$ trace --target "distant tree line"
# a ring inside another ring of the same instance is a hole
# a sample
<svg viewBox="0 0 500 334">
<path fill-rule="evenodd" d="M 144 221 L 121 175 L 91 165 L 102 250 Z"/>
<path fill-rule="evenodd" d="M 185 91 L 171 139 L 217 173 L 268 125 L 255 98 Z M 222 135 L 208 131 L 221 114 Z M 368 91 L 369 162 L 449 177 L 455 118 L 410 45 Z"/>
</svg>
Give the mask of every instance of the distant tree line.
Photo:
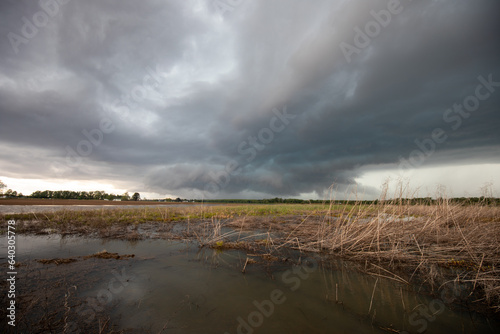
<svg viewBox="0 0 500 334">
<path fill-rule="evenodd" d="M 397 204 L 401 203 L 411 205 L 433 205 L 442 203 L 446 201 L 451 204 L 458 204 L 467 205 L 480 203 L 484 205 L 500 205 L 500 199 L 489 197 L 465 197 L 446 199 L 440 198 L 434 199 L 430 197 L 423 198 L 404 198 L 380 200 L 315 200 L 311 199 L 309 200 L 280 198 L 262 199 L 220 199 L 198 200 L 189 200 L 194 202 L 217 203 L 228 203 L 251 204 L 274 204 L 278 203 L 291 204 L 331 204 L 346 205 L 363 204 L 367 205 L 390 204 Z M 183 202 L 188 200 L 179 200 Z"/>
<path fill-rule="evenodd" d="M 8 198 L 23 197 L 25 196 L 21 193 L 17 193 L 17 191 L 13 191 L 12 189 L 9 189 L 2 194 L 2 195 Z"/>
<path fill-rule="evenodd" d="M 35 198 L 65 199 L 94 199 L 99 200 L 120 198 L 120 196 L 109 194 L 103 191 L 92 191 L 88 192 L 86 191 L 78 191 L 58 190 L 56 191 L 47 190 L 43 191 L 36 191 L 31 194 L 30 197 Z"/>
<path fill-rule="evenodd" d="M 182 199 L 178 197 L 174 199 L 170 198 L 167 198 L 162 201 L 169 202 L 188 202 L 190 201 L 193 202 L 197 200 L 192 200 Z"/>
<path fill-rule="evenodd" d="M 54 191 L 48 190 L 43 191 L 35 191 L 28 197 L 35 198 L 58 199 L 68 199 L 91 200 L 113 200 L 118 199 L 124 201 L 132 200 L 135 201 L 140 200 L 140 194 L 136 192 L 131 196 L 127 193 L 120 195 L 113 194 L 109 194 L 104 191 L 78 191 L 58 190 Z"/>
<path fill-rule="evenodd" d="M 320 200 L 311 200 L 293 199 L 279 198 L 275 198 L 267 199 L 218 199 L 200 200 L 196 199 L 191 201 L 199 202 L 216 203 L 231 203 L 252 204 L 265 204 L 286 203 L 293 204 L 316 203 L 320 203 L 325 202 Z M 180 200 L 183 201 L 188 201 L 186 200 Z"/>
<path fill-rule="evenodd" d="M 413 198 L 409 199 L 405 198 L 378 200 L 308 200 L 289 198 L 281 198 L 277 197 L 268 199 L 197 199 L 167 198 L 159 201 L 172 202 L 193 202 L 216 203 L 255 204 L 275 204 L 279 203 L 288 204 L 331 204 L 346 205 L 363 204 L 367 205 L 390 204 L 429 205 L 439 204 L 445 202 L 452 204 L 457 204 L 466 205 L 477 204 L 497 206 L 500 205 L 500 199 L 491 197 L 464 197 L 447 199 L 426 197 L 422 198 Z M 137 201 L 141 199 L 140 193 L 136 192 L 131 196 L 127 192 L 121 195 L 113 194 L 109 194 L 104 191 L 80 191 L 58 190 L 54 191 L 48 190 L 43 191 L 36 191 L 27 197 L 35 198 L 58 199 L 100 200 L 106 200 Z M 10 189 L 4 192 L 4 189 L 8 187 L 0 180 L 0 196 L 11 198 L 26 196 Z"/>
</svg>

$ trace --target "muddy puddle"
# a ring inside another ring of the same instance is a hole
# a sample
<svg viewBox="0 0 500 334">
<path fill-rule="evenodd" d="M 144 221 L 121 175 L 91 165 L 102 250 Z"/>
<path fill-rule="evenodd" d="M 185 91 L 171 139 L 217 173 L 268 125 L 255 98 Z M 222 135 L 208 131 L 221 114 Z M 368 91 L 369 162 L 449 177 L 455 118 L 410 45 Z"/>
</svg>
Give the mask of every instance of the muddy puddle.
<svg viewBox="0 0 500 334">
<path fill-rule="evenodd" d="M 365 333 L 500 333 L 500 323 L 450 304 L 460 291 L 449 291 L 437 297 L 421 292 L 419 288 L 384 278 L 361 273 L 348 262 L 289 252 L 281 254 L 271 259 L 238 250 L 220 250 L 200 247 L 193 243 L 155 239 L 128 241 L 80 237 L 43 236 L 17 236 L 17 261 L 21 263 L 17 270 L 17 332 L 79 333 Z M 119 256 L 89 257 L 93 254 L 119 254 Z M 1 254 L 7 254 L 6 245 L 2 239 Z M 39 261 L 44 259 L 73 259 L 70 261 Z M 2 270 L 6 272 L 5 258 L 2 258 Z M 16 332 L 7 327 L 2 332 Z M 7 302 L 3 295 L 2 306 Z"/>
</svg>

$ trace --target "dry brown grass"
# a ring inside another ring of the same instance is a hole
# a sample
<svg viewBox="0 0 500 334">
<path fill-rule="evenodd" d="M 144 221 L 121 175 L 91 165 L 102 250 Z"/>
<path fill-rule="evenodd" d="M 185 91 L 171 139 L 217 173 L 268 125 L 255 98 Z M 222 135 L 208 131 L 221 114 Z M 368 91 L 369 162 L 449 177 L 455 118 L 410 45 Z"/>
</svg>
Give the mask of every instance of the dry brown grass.
<svg viewBox="0 0 500 334">
<path fill-rule="evenodd" d="M 257 247 L 265 245 L 268 254 L 274 254 L 283 248 L 292 248 L 302 251 L 331 254 L 352 260 L 358 260 L 366 263 L 365 268 L 369 268 L 370 273 L 405 283 L 422 283 L 434 289 L 456 289 L 455 285 L 467 286 L 469 301 L 479 302 L 492 308 L 494 312 L 500 312 L 500 207 L 479 203 L 466 205 L 453 203 L 445 198 L 434 205 L 412 205 L 401 196 L 394 200 L 387 200 L 371 205 L 360 204 L 340 207 L 332 205 L 319 213 L 287 216 L 269 217 L 241 216 L 236 219 L 231 219 L 221 225 L 220 221 L 207 226 L 209 233 L 201 233 L 207 238 L 199 237 L 201 247 L 207 245 L 222 249 L 228 236 L 233 237 L 242 230 L 253 231 L 258 230 L 267 232 L 258 234 L 263 240 L 253 240 L 247 248 L 251 247 L 252 243 Z M 225 227 L 233 228 L 224 234 L 220 232 Z M 236 241 L 229 245 L 238 245 Z M 239 233 L 237 240 L 241 240 Z"/>
<path fill-rule="evenodd" d="M 481 205 L 455 205 L 443 200 L 439 205 L 427 206 L 414 206 L 395 201 L 380 205 L 354 207 L 341 213 L 340 217 L 333 217 L 329 211 L 322 220 L 310 220 L 306 219 L 296 226 L 285 238 L 279 247 L 288 246 L 304 251 L 318 252 L 335 254 L 351 259 L 367 261 L 380 264 L 386 268 L 403 267 L 411 271 L 410 279 L 418 274 L 424 280 L 431 284 L 439 282 L 447 268 L 458 276 L 453 282 L 469 283 L 473 285 L 473 290 L 479 289 L 483 291 L 482 298 L 497 311 L 500 311 L 500 208 Z M 388 273 L 393 277 L 398 275 Z"/>
</svg>

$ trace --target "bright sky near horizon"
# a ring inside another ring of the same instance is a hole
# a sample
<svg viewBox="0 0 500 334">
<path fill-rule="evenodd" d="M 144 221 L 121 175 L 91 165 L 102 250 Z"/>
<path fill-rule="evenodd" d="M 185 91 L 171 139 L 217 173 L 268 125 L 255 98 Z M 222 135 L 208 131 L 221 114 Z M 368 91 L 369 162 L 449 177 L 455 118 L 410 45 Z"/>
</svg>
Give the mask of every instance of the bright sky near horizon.
<svg viewBox="0 0 500 334">
<path fill-rule="evenodd" d="M 445 187 L 450 197 L 481 196 L 486 186 L 500 198 L 500 18 L 500 2 L 495 0 L 349 1 L 260 0 L 74 1 L 70 0 L 10 1 L 0 3 L 0 179 L 10 188 L 26 195 L 36 190 L 104 190 L 111 193 L 138 192 L 146 198 L 176 197 L 189 198 L 257 198 L 284 197 L 328 199 L 332 183 L 338 199 L 347 197 L 354 188 L 361 198 L 378 198 L 384 180 L 406 180 L 419 196 L 435 196 L 438 187 Z"/>
</svg>

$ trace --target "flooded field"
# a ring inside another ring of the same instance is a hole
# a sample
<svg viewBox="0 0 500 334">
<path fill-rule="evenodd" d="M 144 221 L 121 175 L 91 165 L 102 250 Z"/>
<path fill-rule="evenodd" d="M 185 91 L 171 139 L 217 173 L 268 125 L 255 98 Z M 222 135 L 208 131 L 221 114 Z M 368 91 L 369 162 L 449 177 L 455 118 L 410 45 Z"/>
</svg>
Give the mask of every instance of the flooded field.
<svg viewBox="0 0 500 334">
<path fill-rule="evenodd" d="M 220 250 L 200 247 L 192 242 L 153 239 L 131 241 L 94 238 L 78 236 L 20 236 L 17 240 L 17 261 L 22 264 L 17 268 L 18 332 L 87 333 L 233 333 L 406 333 L 500 333 L 499 320 L 488 319 L 452 304 L 461 291 L 447 291 L 434 298 L 418 286 L 406 284 L 382 277 L 361 273 L 352 262 L 286 250 L 272 259 L 239 250 Z M 123 256 L 116 258 L 87 257 L 105 251 Z M 7 254 L 7 245 L 2 238 L 1 254 Z M 2 258 L 2 270 L 6 272 L 5 258 Z M 4 328 L 2 332 L 11 333 L 13 328 Z"/>
<path fill-rule="evenodd" d="M 75 211 L 98 210 L 103 210 L 122 209 L 125 207 L 128 209 L 135 209 L 140 208 L 151 207 L 151 205 L 144 205 L 140 204 L 134 205 L 133 204 L 124 206 L 125 205 L 115 205 L 110 202 L 110 204 L 102 205 L 45 205 L 0 205 L 0 214 L 13 214 L 30 213 L 51 212 L 55 212 L 63 210 Z M 166 208 L 195 207 L 200 205 L 198 204 L 169 204 L 167 205 L 159 205 L 159 207 Z M 215 204 L 204 204 L 204 206 L 212 206 Z"/>
</svg>

